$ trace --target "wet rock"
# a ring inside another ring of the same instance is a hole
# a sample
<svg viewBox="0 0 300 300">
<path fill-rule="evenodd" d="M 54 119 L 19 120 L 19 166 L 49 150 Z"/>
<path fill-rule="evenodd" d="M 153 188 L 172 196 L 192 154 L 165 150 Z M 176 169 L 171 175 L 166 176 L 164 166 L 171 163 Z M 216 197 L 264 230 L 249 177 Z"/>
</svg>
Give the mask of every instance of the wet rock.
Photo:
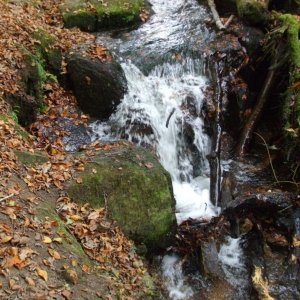
<svg viewBox="0 0 300 300">
<path fill-rule="evenodd" d="M 277 247 L 288 248 L 290 245 L 287 239 L 284 235 L 274 231 L 264 232 L 264 237 L 266 241 L 269 245 L 273 247 Z"/>
<path fill-rule="evenodd" d="M 236 0 L 236 4 L 238 13 L 240 17 L 251 24 L 255 25 L 265 23 L 268 15 L 268 10 L 269 0 L 259 0 L 261 1 L 253 0 Z"/>
<path fill-rule="evenodd" d="M 60 6 L 63 16 L 64 23 L 67 28 L 74 27 L 78 27 L 82 30 L 91 32 L 98 31 L 105 29 L 120 28 L 135 24 L 141 22 L 140 12 L 147 6 L 145 1 L 136 0 L 122 1 L 113 1 L 109 0 L 104 3 L 96 0 L 91 0 L 88 5 L 86 1 L 76 0 L 64 0 Z M 93 9 L 90 9 L 92 5 Z"/>
<path fill-rule="evenodd" d="M 19 124 L 24 127 L 29 125 L 35 121 L 37 116 L 37 110 L 38 106 L 36 102 L 34 99 L 25 93 L 20 92 L 15 94 L 11 94 L 6 97 L 6 101 L 10 104 L 12 110 L 17 117 Z"/>
<path fill-rule="evenodd" d="M 252 230 L 254 225 L 253 226 L 253 222 L 248 218 L 245 218 L 242 223 L 241 225 L 240 223 L 240 234 L 246 234 Z"/>
<path fill-rule="evenodd" d="M 175 215 L 174 211 L 175 203 L 173 196 L 171 181 L 169 176 L 150 151 L 136 146 L 129 145 L 127 146 L 119 146 L 110 151 L 100 152 L 97 156 L 93 157 L 93 161 L 87 164 L 84 172 L 78 174 L 82 179 L 82 183 L 73 182 L 68 186 L 67 191 L 69 195 L 74 201 L 88 203 L 95 207 L 107 207 L 108 217 L 115 220 L 124 232 L 137 243 L 144 243 L 150 249 L 164 248 L 169 245 L 173 230 L 175 229 Z"/>
<path fill-rule="evenodd" d="M 69 123 L 71 124 L 63 129 L 67 131 L 67 133 L 63 138 L 62 140 L 66 150 L 69 151 L 76 151 L 85 146 L 91 143 L 91 133 L 88 128 L 84 125 L 82 124 L 78 125 L 71 123 Z"/>
<path fill-rule="evenodd" d="M 269 251 L 264 253 L 265 269 L 265 273 L 268 280 L 269 294 L 275 299 L 281 299 L 294 300 L 299 299 L 300 293 L 299 287 L 300 279 L 299 265 L 294 255 L 289 255 L 288 252 Z"/>
<path fill-rule="evenodd" d="M 201 242 L 201 267 L 203 274 L 204 274 L 209 277 L 222 279 L 225 276 L 218 259 L 218 252 L 216 242 L 212 240 L 208 242 Z"/>
<path fill-rule="evenodd" d="M 100 62 L 100 60 L 87 57 L 78 52 L 69 55 L 67 59 L 67 64 L 68 77 L 79 105 L 83 112 L 87 113 L 91 116 L 103 120 L 108 119 L 111 114 L 113 113 L 123 97 L 127 89 L 126 79 L 123 71 L 120 65 L 115 61 Z"/>
</svg>

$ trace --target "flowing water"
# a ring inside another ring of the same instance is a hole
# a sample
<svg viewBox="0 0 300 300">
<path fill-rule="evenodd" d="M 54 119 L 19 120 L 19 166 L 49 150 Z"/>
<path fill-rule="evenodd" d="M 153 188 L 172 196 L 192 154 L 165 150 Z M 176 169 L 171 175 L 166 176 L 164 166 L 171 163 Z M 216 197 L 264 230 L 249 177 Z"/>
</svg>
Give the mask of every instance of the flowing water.
<svg viewBox="0 0 300 300">
<path fill-rule="evenodd" d="M 114 115 L 105 123 L 96 122 L 92 126 L 94 139 L 108 140 L 125 138 L 140 145 L 154 147 L 162 165 L 171 175 L 176 203 L 176 214 L 178 224 L 189 218 L 208 220 L 219 213 L 219 209 L 211 204 L 209 197 L 209 169 L 206 156 L 210 151 L 210 139 L 206 133 L 203 115 L 203 106 L 205 106 L 205 91 L 210 82 L 205 76 L 205 61 L 201 52 L 206 42 L 214 38 L 215 33 L 206 29 L 205 22 L 209 16 L 206 9 L 198 4 L 196 0 L 151 0 L 154 13 L 150 20 L 138 29 L 127 33 L 121 33 L 116 36 L 100 35 L 99 40 L 106 45 L 113 52 L 116 59 L 120 61 L 128 82 L 128 91 Z M 187 284 L 182 272 L 181 264 L 179 258 L 173 255 L 163 257 L 162 270 L 171 299 L 190 299 L 194 293 Z M 221 260 L 225 257 L 221 252 Z"/>
</svg>

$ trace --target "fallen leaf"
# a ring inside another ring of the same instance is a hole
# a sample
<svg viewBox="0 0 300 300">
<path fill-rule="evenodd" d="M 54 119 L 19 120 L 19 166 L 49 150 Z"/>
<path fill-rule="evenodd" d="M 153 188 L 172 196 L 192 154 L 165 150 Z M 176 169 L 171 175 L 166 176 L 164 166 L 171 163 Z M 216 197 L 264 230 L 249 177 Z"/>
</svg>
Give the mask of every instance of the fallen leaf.
<svg viewBox="0 0 300 300">
<path fill-rule="evenodd" d="M 1 238 L 0 243 L 6 243 L 12 240 L 13 237 L 11 236 L 5 236 Z"/>
<path fill-rule="evenodd" d="M 83 264 L 82 267 L 82 271 L 86 273 L 88 273 L 90 270 L 90 266 Z"/>
<path fill-rule="evenodd" d="M 81 177 L 77 177 L 76 180 L 77 183 L 80 184 L 84 181 L 83 180 Z"/>
<path fill-rule="evenodd" d="M 22 260 L 18 257 L 20 256 L 15 256 L 8 258 L 3 262 L 2 266 L 4 269 L 11 268 L 11 267 L 20 265 L 22 262 Z"/>
<path fill-rule="evenodd" d="M 148 162 L 144 164 L 146 168 L 151 169 L 154 167 L 153 163 L 149 162 Z"/>
<path fill-rule="evenodd" d="M 25 280 L 29 286 L 35 286 L 35 283 L 32 278 L 28 277 L 26 277 Z"/>
<path fill-rule="evenodd" d="M 52 243 L 52 239 L 49 237 L 48 236 L 44 236 L 43 238 L 43 242 L 46 244 L 48 244 Z"/>
<path fill-rule="evenodd" d="M 74 221 L 77 221 L 82 220 L 82 217 L 78 215 L 71 215 L 69 218 Z"/>
<path fill-rule="evenodd" d="M 43 270 L 44 269 L 37 268 L 36 270 L 38 275 L 45 281 L 47 282 L 48 280 L 48 275 L 47 271 Z"/>
<path fill-rule="evenodd" d="M 53 241 L 58 243 L 62 243 L 62 238 L 60 237 L 56 237 L 58 238 L 54 238 Z"/>
<path fill-rule="evenodd" d="M 49 248 L 48 251 L 50 255 L 54 258 L 58 260 L 62 258 L 61 257 L 59 253 L 53 249 Z"/>
</svg>

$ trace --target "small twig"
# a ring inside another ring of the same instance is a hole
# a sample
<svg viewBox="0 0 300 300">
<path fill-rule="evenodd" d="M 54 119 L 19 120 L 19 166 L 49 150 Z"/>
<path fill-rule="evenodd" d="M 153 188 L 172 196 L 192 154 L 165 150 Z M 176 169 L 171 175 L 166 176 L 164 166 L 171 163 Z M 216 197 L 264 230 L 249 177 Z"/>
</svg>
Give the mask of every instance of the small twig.
<svg viewBox="0 0 300 300">
<path fill-rule="evenodd" d="M 289 205 L 289 206 L 277 212 L 280 213 L 281 213 L 285 211 L 285 210 L 289 210 L 288 209 L 293 207 L 293 205 Z"/>
<path fill-rule="evenodd" d="M 228 19 L 224 25 L 225 28 L 227 28 L 230 24 L 232 21 L 234 17 L 234 15 L 231 15 Z"/>
<path fill-rule="evenodd" d="M 291 171 L 293 172 L 293 176 L 292 179 L 295 183 L 296 182 L 295 179 L 297 173 L 298 167 L 299 169 L 299 165 L 298 163 L 295 169 L 296 170 Z"/>
<path fill-rule="evenodd" d="M 262 140 L 267 151 L 268 156 L 270 164 L 273 174 L 273 175 L 275 179 L 276 183 L 279 183 L 279 181 L 276 174 L 275 170 L 273 166 L 272 160 L 268 146 L 265 139 L 262 137 L 264 136 L 262 136 L 256 132 L 253 133 L 255 134 Z"/>
<path fill-rule="evenodd" d="M 168 117 L 168 118 L 166 122 L 166 128 L 168 128 L 170 120 L 175 111 L 175 108 L 173 108 L 171 112 Z"/>
<path fill-rule="evenodd" d="M 0 199 L 0 202 L 4 201 L 14 196 L 14 194 L 11 194 L 7 196 Z"/>
<path fill-rule="evenodd" d="M 105 213 L 104 218 L 107 219 L 108 208 L 108 204 L 107 193 L 105 192 L 104 191 L 103 195 L 105 202 Z"/>
<path fill-rule="evenodd" d="M 280 184 L 287 183 L 295 185 L 298 187 L 299 184 L 297 182 L 293 181 L 280 181 L 277 176 L 273 165 L 272 160 L 268 146 L 265 140 L 261 135 L 256 132 L 254 132 L 261 140 L 262 138 L 262 140 L 267 151 L 268 156 L 270 164 L 273 173 L 274 179 L 275 177 L 276 184 Z"/>
</svg>

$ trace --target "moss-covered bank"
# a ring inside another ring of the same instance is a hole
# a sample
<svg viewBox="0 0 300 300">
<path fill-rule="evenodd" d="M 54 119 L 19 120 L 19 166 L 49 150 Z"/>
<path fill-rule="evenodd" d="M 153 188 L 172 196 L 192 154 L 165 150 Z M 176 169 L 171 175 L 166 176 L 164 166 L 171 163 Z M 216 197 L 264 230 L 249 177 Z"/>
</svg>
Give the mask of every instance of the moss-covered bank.
<svg viewBox="0 0 300 300">
<path fill-rule="evenodd" d="M 93 0 L 89 1 L 83 0 L 65 0 L 61 6 L 64 22 L 66 27 L 78 27 L 83 30 L 92 32 L 104 29 L 124 27 L 140 22 L 140 14 L 142 9 L 146 7 L 146 4 L 144 0 L 109 0 L 103 1 Z"/>
<path fill-rule="evenodd" d="M 60 72 L 62 60 L 62 54 L 61 49 L 57 46 L 56 39 L 42 29 L 37 29 L 32 33 L 32 37 L 36 42 L 34 47 L 30 49 L 26 48 L 22 45 L 18 45 L 23 55 L 23 67 L 20 71 L 19 92 L 12 94 L 7 94 L 6 98 L 10 105 L 12 110 L 16 115 L 21 125 L 26 126 L 34 121 L 37 112 L 42 110 L 45 108 L 44 99 L 44 89 L 45 83 L 49 80 L 56 80 L 56 76 Z"/>
</svg>

